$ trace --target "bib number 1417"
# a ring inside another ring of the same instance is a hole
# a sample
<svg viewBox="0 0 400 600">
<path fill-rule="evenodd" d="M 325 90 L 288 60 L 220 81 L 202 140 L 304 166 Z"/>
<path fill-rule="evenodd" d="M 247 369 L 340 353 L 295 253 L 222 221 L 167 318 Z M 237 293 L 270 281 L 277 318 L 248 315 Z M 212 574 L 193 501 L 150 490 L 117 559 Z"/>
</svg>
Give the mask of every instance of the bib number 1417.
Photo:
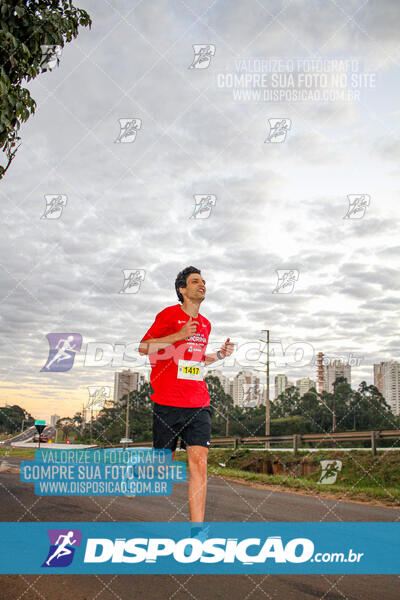
<svg viewBox="0 0 400 600">
<path fill-rule="evenodd" d="M 189 379 L 193 380 L 202 381 L 204 377 L 204 364 L 196 361 L 187 361 L 180 359 L 178 365 L 178 370 L 177 377 L 181 379 Z"/>
</svg>

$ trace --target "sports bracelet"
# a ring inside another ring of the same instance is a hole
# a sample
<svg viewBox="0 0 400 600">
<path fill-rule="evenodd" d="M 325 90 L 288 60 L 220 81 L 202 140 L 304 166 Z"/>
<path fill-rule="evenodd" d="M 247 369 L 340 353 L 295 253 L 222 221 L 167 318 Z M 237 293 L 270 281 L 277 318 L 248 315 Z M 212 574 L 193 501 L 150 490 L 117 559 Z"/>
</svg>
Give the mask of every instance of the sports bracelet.
<svg viewBox="0 0 400 600">
<path fill-rule="evenodd" d="M 217 351 L 217 357 L 220 361 L 221 360 L 224 358 L 220 353 L 221 352 Z"/>
</svg>

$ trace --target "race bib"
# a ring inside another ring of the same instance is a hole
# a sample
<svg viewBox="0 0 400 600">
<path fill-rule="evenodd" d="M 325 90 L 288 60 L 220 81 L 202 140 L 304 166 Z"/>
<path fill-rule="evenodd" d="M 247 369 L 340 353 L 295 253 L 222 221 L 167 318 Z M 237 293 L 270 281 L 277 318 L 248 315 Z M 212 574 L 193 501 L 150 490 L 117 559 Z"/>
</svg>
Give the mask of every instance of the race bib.
<svg viewBox="0 0 400 600">
<path fill-rule="evenodd" d="M 180 359 L 178 363 L 178 370 L 177 377 L 181 379 L 187 379 L 199 381 L 203 381 L 204 377 L 204 363 L 200 362 Z"/>
</svg>

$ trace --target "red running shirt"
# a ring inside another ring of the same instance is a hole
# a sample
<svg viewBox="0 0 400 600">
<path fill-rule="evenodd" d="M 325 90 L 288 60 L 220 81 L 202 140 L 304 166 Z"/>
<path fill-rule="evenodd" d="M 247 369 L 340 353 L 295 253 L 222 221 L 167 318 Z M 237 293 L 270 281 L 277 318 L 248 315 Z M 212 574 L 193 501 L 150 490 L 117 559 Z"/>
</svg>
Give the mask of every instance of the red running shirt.
<svg viewBox="0 0 400 600">
<path fill-rule="evenodd" d="M 150 381 L 154 392 L 150 397 L 154 402 L 165 405 L 184 407 L 198 407 L 210 405 L 210 398 L 206 382 L 187 379 L 181 379 L 177 377 L 179 359 L 204 362 L 205 353 L 211 328 L 211 323 L 199 313 L 198 317 L 192 320 L 199 321 L 194 335 L 186 340 L 179 341 L 156 353 L 149 354 L 151 369 Z M 182 309 L 180 303 L 166 308 L 158 313 L 153 324 L 144 336 L 141 341 L 151 338 L 158 338 L 173 334 L 180 330 L 190 318 Z"/>
</svg>

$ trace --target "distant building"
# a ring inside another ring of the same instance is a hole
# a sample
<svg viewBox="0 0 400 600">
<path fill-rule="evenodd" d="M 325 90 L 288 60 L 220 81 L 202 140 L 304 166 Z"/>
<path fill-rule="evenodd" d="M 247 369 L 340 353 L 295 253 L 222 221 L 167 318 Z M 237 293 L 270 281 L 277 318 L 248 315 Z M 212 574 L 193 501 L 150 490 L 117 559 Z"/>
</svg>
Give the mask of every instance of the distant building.
<svg viewBox="0 0 400 600">
<path fill-rule="evenodd" d="M 146 376 L 142 373 L 131 371 L 128 369 L 121 372 L 115 372 L 114 379 L 114 404 L 117 404 L 121 401 L 122 397 L 133 391 L 137 391 L 141 389 L 143 385 L 147 382 Z"/>
<path fill-rule="evenodd" d="M 232 395 L 233 391 L 232 390 L 233 382 L 219 370 L 215 369 L 217 370 L 211 370 L 207 373 L 218 378 L 226 394 Z"/>
<path fill-rule="evenodd" d="M 338 359 L 334 359 L 328 364 L 324 365 L 324 381 L 323 388 L 325 392 L 333 393 L 333 385 L 335 381 L 338 377 L 343 377 L 347 379 L 347 383 L 351 385 L 351 366 Z"/>
<path fill-rule="evenodd" d="M 300 396 L 300 398 L 305 394 L 312 388 L 315 387 L 315 381 L 307 377 L 303 377 L 305 378 L 301 378 L 296 381 L 296 386 L 299 390 Z"/>
<path fill-rule="evenodd" d="M 59 419 L 62 418 L 59 415 L 55 414 L 50 416 L 50 426 L 52 426 L 54 427 Z"/>
<path fill-rule="evenodd" d="M 233 378 L 233 397 L 234 405 L 243 408 L 256 407 L 266 403 L 266 396 L 265 385 L 261 384 L 259 378 L 252 373 L 247 371 L 241 371 Z"/>
<path fill-rule="evenodd" d="M 351 385 L 351 366 L 346 362 L 341 359 L 332 359 L 326 356 L 320 351 L 317 356 L 317 379 L 318 393 L 326 392 L 333 393 L 333 384 L 338 377 L 346 377 L 347 383 Z"/>
<path fill-rule="evenodd" d="M 396 415 L 400 415 L 400 363 L 396 361 L 385 361 L 374 365 L 374 384 L 381 393 L 391 408 L 392 412 Z"/>
<path fill-rule="evenodd" d="M 288 380 L 286 375 L 282 374 L 279 374 L 275 376 L 275 398 L 276 400 L 278 396 L 285 391 L 288 386 Z"/>
</svg>

